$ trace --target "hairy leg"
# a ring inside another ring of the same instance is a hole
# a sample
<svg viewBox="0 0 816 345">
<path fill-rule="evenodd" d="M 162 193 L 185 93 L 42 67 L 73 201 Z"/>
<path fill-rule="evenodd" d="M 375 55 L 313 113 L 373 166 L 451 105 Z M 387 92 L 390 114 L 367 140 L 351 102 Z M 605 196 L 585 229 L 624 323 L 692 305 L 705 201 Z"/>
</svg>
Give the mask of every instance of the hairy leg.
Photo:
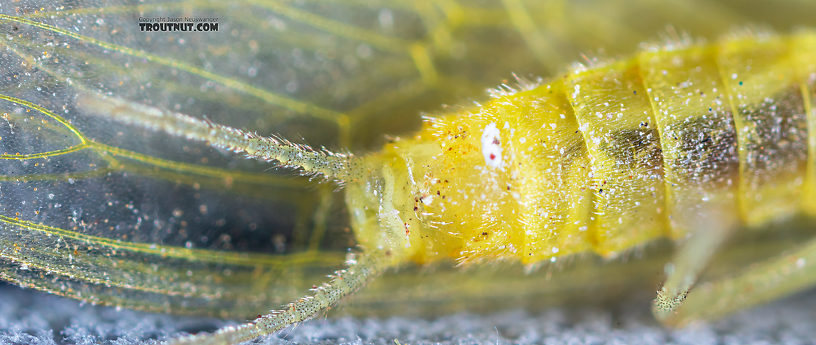
<svg viewBox="0 0 816 345">
<path fill-rule="evenodd" d="M 391 261 L 379 252 L 362 254 L 358 260 L 349 261 L 347 269 L 336 272 L 328 283 L 313 289 L 312 294 L 299 299 L 285 306 L 281 309 L 275 310 L 252 321 L 235 327 L 225 327 L 211 334 L 193 335 L 167 341 L 167 345 L 180 345 L 184 344 L 197 345 L 229 345 L 251 340 L 258 337 L 271 334 L 287 326 L 310 319 L 327 310 L 345 297 L 365 286 L 368 281 L 380 274 L 391 265 Z"/>
</svg>

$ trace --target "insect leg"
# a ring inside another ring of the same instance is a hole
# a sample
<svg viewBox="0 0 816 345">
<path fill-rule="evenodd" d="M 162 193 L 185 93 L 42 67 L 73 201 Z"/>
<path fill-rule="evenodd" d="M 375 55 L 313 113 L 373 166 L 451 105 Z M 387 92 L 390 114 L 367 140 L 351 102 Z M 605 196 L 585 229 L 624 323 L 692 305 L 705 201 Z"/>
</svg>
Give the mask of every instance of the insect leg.
<svg viewBox="0 0 816 345">
<path fill-rule="evenodd" d="M 252 321 L 238 326 L 225 327 L 211 334 L 194 335 L 171 340 L 164 344 L 171 345 L 229 345 L 251 340 L 258 337 L 271 334 L 289 325 L 310 319 L 339 302 L 344 297 L 350 295 L 361 288 L 371 279 L 380 274 L 394 262 L 379 252 L 372 254 L 368 253 L 364 254 L 357 260 L 350 261 L 347 268 L 336 272 L 328 283 L 314 289 L 312 294 L 289 304 L 279 310 L 275 310 Z"/>
<path fill-rule="evenodd" d="M 716 215 L 709 213 L 702 213 L 709 215 L 698 218 L 697 230 L 680 246 L 672 261 L 664 267 L 668 277 L 653 303 L 653 312 L 657 318 L 663 322 L 670 318 L 678 307 L 683 304 L 690 290 L 717 250 L 730 235 L 734 227 L 729 224 L 720 224 L 716 222 Z"/>
<path fill-rule="evenodd" d="M 356 158 L 349 154 L 336 153 L 323 149 L 316 150 L 306 145 L 297 144 L 278 137 L 263 137 L 254 133 L 199 119 L 179 113 L 175 113 L 113 97 L 83 93 L 77 98 L 77 106 L 91 114 L 108 118 L 127 124 L 131 124 L 206 143 L 214 147 L 233 151 L 237 153 L 245 153 L 247 157 L 264 161 L 277 161 L 281 166 L 300 169 L 306 174 L 317 174 L 343 183 L 359 178 L 359 165 Z"/>
<path fill-rule="evenodd" d="M 696 320 L 712 319 L 720 317 L 740 309 L 773 300 L 812 285 L 816 282 L 816 240 L 811 240 L 792 252 L 752 265 L 737 275 L 701 284 L 693 289 L 688 295 L 686 299 L 673 313 L 665 314 L 662 320 L 665 324 L 681 326 Z"/>
</svg>

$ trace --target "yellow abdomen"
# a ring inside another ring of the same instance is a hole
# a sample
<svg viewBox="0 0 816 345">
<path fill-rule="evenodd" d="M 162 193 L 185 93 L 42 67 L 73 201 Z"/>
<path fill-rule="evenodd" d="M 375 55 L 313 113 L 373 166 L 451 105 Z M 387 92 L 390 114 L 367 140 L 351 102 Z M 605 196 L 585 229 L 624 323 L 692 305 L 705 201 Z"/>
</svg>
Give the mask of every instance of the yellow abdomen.
<svg viewBox="0 0 816 345">
<path fill-rule="evenodd" d="M 405 161 L 407 187 L 397 195 L 414 258 L 418 263 L 449 257 L 464 262 L 494 258 L 512 258 L 531 263 L 589 250 L 607 257 L 660 237 L 678 238 L 711 224 L 751 227 L 799 212 L 816 213 L 816 115 L 812 112 L 816 79 L 816 34 L 802 34 L 788 37 L 734 39 L 717 44 L 645 51 L 630 59 L 576 71 L 545 84 L 500 92 L 485 105 L 428 120 L 415 138 L 387 145 L 383 153 Z"/>
</svg>

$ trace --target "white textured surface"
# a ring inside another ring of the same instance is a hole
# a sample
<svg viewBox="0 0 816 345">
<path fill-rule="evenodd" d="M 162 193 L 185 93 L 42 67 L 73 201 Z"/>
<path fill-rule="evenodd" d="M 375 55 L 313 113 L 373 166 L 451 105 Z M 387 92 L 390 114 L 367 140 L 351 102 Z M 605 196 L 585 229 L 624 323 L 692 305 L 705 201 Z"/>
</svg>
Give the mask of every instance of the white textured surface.
<svg viewBox="0 0 816 345">
<path fill-rule="evenodd" d="M 554 309 L 531 313 L 520 310 L 500 311 L 490 315 L 460 314 L 439 317 L 432 320 L 397 317 L 381 319 L 356 319 L 348 317 L 312 321 L 284 331 L 281 335 L 264 339 L 261 344 L 300 344 L 309 343 L 332 344 L 395 344 L 395 339 L 402 344 L 812 344 L 816 343 L 816 293 L 810 292 L 737 314 L 726 320 L 682 330 L 665 330 L 655 323 L 648 312 L 648 305 L 638 297 L 634 303 L 622 302 L 619 306 L 608 309 L 585 307 L 576 310 Z M 0 344 L 135 344 L 147 339 L 155 339 L 180 331 L 195 331 L 225 325 L 222 321 L 207 319 L 194 319 L 142 313 L 91 306 L 45 294 L 5 286 L 0 288 Z"/>
</svg>

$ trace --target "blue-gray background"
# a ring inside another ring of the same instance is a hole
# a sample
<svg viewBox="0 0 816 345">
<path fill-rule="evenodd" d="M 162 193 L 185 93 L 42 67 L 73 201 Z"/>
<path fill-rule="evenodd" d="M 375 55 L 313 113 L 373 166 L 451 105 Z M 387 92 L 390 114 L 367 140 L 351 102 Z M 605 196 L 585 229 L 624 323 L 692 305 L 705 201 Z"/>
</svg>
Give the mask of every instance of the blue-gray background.
<svg viewBox="0 0 816 345">
<path fill-rule="evenodd" d="M 487 314 L 460 313 L 432 319 L 398 317 L 372 318 L 332 317 L 311 321 L 258 342 L 264 344 L 396 344 L 395 340 L 403 344 L 816 344 L 816 292 L 810 291 L 771 304 L 741 312 L 727 319 L 682 330 L 668 330 L 660 327 L 648 312 L 648 296 L 641 295 L 624 298 L 613 306 L 599 307 L 558 308 L 532 311 L 518 309 L 500 310 Z M 195 331 L 225 325 L 227 322 L 211 319 L 196 319 L 144 313 L 81 304 L 75 301 L 4 285 L 0 290 L 0 344 L 133 344 L 182 331 Z"/>
</svg>

